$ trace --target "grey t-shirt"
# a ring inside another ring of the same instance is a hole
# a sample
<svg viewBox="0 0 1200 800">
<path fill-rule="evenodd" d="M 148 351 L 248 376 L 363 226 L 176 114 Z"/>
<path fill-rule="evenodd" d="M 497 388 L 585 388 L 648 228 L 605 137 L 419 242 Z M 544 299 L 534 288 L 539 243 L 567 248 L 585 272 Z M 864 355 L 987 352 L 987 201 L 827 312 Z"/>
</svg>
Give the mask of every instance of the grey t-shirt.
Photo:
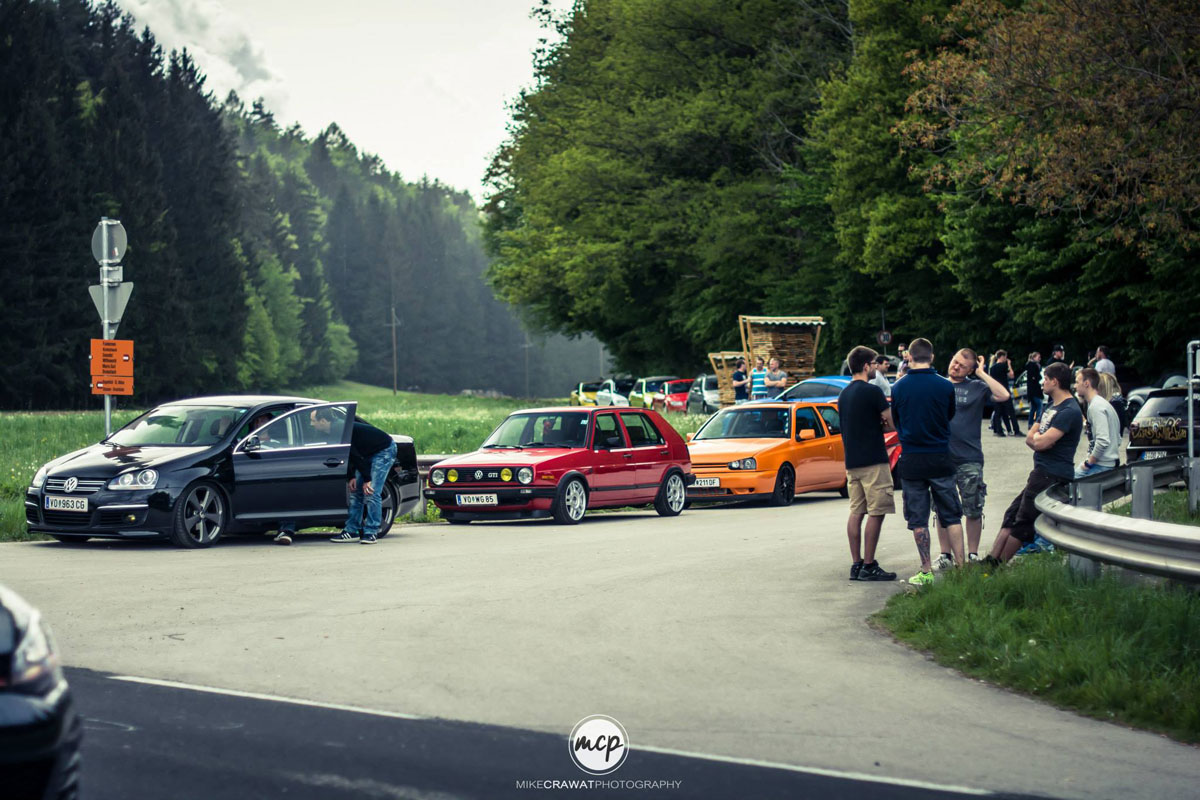
<svg viewBox="0 0 1200 800">
<path fill-rule="evenodd" d="M 955 464 L 972 463 L 983 463 L 984 457 L 981 445 L 981 424 L 984 406 L 992 391 L 984 381 L 975 379 L 968 379 L 953 384 L 955 393 L 956 409 L 955 415 L 950 421 L 950 437 L 949 446 L 951 458 Z"/>
<path fill-rule="evenodd" d="M 1094 456 L 1100 466 L 1114 467 L 1119 461 L 1121 437 L 1120 419 L 1110 402 L 1098 394 L 1087 405 L 1089 456 Z"/>
</svg>

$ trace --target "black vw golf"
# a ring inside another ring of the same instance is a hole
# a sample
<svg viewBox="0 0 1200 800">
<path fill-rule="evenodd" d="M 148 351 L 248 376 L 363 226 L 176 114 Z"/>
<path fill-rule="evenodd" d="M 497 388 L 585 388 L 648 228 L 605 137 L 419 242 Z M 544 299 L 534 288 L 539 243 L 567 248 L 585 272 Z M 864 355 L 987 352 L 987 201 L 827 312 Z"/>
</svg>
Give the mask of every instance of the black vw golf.
<svg viewBox="0 0 1200 800">
<path fill-rule="evenodd" d="M 167 539 L 181 547 L 208 547 L 225 535 L 264 533 L 287 521 L 299 528 L 343 525 L 348 504 L 346 483 L 351 431 L 356 402 L 327 403 L 309 398 L 270 396 L 219 396 L 183 400 L 160 406 L 144 414 L 99 443 L 50 461 L 38 471 L 27 492 L 25 507 L 29 530 L 65 541 L 83 541 L 90 538 Z M 383 490 L 383 518 L 379 536 L 385 535 L 397 515 L 407 513 L 420 502 L 415 449 L 411 437 L 392 435 L 397 444 L 397 460 Z M 311 411 L 326 406 L 335 410 L 335 423 L 328 433 L 319 432 L 311 423 Z"/>
</svg>

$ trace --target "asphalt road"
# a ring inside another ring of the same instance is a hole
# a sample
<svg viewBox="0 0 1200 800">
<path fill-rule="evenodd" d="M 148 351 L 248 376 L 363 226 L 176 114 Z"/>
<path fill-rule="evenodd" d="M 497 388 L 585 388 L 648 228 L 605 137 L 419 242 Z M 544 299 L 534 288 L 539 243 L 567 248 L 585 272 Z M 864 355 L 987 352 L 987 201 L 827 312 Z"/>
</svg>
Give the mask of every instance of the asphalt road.
<svg viewBox="0 0 1200 800">
<path fill-rule="evenodd" d="M 261 540 L 232 541 L 203 552 L 132 543 L 67 546 L 52 542 L 0 545 L 0 579 L 41 607 L 55 628 L 68 665 L 100 671 L 542 733 L 560 742 L 583 716 L 606 713 L 626 726 L 634 752 L 701 754 L 875 778 L 1070 798 L 1163 798 L 1196 796 L 1197 749 L 1076 715 L 961 677 L 871 629 L 865 622 L 901 585 L 848 583 L 844 500 L 828 494 L 802 497 L 793 507 L 693 509 L 671 520 L 646 512 L 599 514 L 572 528 L 537 522 L 406 526 L 373 547 L 337 545 L 304 536 L 290 549 Z M 990 493 L 983 542 L 990 545 L 999 516 L 1031 468 L 1022 440 L 984 435 Z M 879 557 L 884 566 L 909 576 L 918 566 L 911 538 L 898 516 L 886 522 Z M 300 745 L 321 735 L 322 726 L 299 725 Z M 171 704 L 150 706 L 152 714 L 171 715 Z M 440 761 L 428 762 L 435 788 Z M 452 769 L 442 776 L 453 794 Z"/>
<path fill-rule="evenodd" d="M 442 720 L 406 720 L 377 714 L 129 682 L 89 671 L 71 670 L 68 676 L 85 719 L 85 797 L 95 800 L 169 797 L 173 800 L 251 799 L 285 797 L 294 800 L 441 800 L 451 798 L 522 798 L 587 794 L 618 797 L 655 795 L 669 798 L 827 798 L 834 800 L 868 797 L 901 800 L 980 797 L 930 785 L 861 780 L 842 776 L 645 751 L 634 749 L 616 773 L 598 778 L 582 772 L 569 760 L 566 737 L 533 731 Z M 602 788 L 579 788 L 584 781 L 602 782 Z"/>
</svg>

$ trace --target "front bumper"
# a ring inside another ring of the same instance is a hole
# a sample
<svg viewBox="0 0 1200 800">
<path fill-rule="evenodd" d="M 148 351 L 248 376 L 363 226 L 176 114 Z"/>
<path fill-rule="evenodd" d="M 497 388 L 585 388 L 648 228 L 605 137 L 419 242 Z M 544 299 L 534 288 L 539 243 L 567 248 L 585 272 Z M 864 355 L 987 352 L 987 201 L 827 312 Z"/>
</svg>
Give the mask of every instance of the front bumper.
<svg viewBox="0 0 1200 800">
<path fill-rule="evenodd" d="M 696 481 L 708 478 L 717 478 L 720 482 L 719 487 L 697 487 L 694 481 L 690 482 L 687 491 L 687 500 L 694 502 L 755 499 L 770 496 L 773 492 L 777 473 L 751 470 L 744 471 L 726 470 L 705 471 L 694 472 Z"/>
<path fill-rule="evenodd" d="M 512 519 L 549 516 L 552 503 L 557 493 L 557 487 L 507 486 L 468 485 L 454 488 L 425 488 L 424 493 L 425 498 L 433 501 L 444 515 L 450 515 L 457 519 Z M 464 494 L 496 494 L 497 505 L 460 505 L 457 496 Z"/>
<path fill-rule="evenodd" d="M 129 491 L 103 489 L 90 494 L 69 494 L 49 493 L 53 496 L 86 497 L 88 507 L 86 512 L 45 509 L 45 494 L 42 490 L 29 487 L 25 497 L 25 513 L 29 532 L 54 535 L 105 538 L 164 538 L 173 525 L 173 511 L 177 493 L 168 488 Z"/>
<path fill-rule="evenodd" d="M 16 798 L 36 798 L 68 796 L 62 789 L 77 782 L 82 725 L 65 680 L 59 680 L 56 686 L 43 696 L 25 695 L 14 692 L 0 693 L 0 772 L 3 776 L 3 796 Z"/>
</svg>

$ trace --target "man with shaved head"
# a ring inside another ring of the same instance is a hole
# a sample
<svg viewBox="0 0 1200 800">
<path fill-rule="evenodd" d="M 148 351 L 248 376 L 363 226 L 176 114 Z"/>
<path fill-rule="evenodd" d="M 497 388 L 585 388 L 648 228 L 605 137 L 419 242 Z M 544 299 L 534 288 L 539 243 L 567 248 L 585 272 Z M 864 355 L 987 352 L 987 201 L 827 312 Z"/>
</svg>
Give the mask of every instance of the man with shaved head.
<svg viewBox="0 0 1200 800">
<path fill-rule="evenodd" d="M 1010 396 L 1008 389 L 989 374 L 985 368 L 985 359 L 970 348 L 962 348 L 952 358 L 947 373 L 955 391 L 956 411 L 950 422 L 950 455 L 955 468 L 955 482 L 962 506 L 967 543 L 967 561 L 979 561 L 978 550 L 981 537 L 986 484 L 983 479 L 983 453 L 981 445 L 981 430 L 984 405 L 989 397 L 996 403 L 1006 402 Z M 941 554 L 934 564 L 937 569 L 946 569 L 954 565 L 953 553 L 962 549 L 962 542 L 952 542 L 946 527 L 938 517 L 938 534 Z"/>
</svg>

